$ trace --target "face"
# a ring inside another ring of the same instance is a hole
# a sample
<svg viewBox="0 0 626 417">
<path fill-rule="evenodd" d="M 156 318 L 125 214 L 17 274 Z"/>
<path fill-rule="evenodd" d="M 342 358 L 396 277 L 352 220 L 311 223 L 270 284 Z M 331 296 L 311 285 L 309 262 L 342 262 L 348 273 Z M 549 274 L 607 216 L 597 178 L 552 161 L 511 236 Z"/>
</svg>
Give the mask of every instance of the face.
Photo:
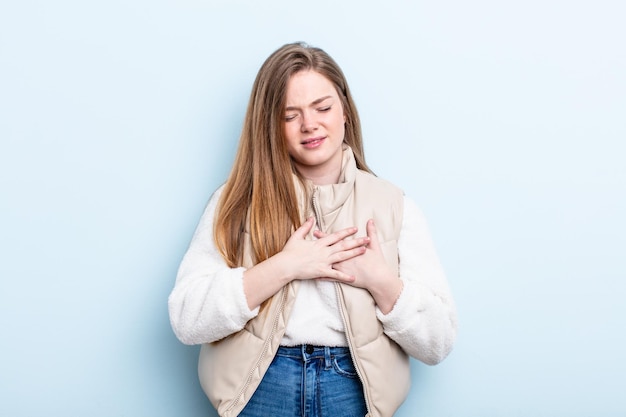
<svg viewBox="0 0 626 417">
<path fill-rule="evenodd" d="M 342 155 L 342 147 L 345 131 L 345 116 L 341 101 L 334 86 L 326 77 L 315 71 L 309 70 L 296 73 L 288 81 L 286 93 L 286 104 L 283 127 L 288 151 L 300 174 L 318 184 L 337 183 L 341 169 Z"/>
</svg>

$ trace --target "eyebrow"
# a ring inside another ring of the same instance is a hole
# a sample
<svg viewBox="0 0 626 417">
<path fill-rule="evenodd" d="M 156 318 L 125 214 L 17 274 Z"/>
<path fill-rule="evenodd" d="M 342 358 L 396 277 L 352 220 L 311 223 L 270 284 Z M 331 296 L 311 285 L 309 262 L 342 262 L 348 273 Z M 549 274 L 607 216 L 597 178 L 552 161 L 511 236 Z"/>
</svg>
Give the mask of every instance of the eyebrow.
<svg viewBox="0 0 626 417">
<path fill-rule="evenodd" d="M 309 105 L 313 106 L 316 105 L 330 98 L 333 98 L 333 96 L 329 95 L 322 97 L 315 100 Z M 296 110 L 299 108 L 295 106 L 290 106 L 285 108 L 286 111 L 292 110 Z"/>
</svg>

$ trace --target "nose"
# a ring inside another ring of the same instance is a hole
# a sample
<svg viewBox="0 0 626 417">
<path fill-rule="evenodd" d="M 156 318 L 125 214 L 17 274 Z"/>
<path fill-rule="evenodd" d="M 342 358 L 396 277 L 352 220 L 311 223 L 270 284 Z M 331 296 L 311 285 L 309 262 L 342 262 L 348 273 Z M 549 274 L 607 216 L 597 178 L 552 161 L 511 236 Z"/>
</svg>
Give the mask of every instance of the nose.
<svg viewBox="0 0 626 417">
<path fill-rule="evenodd" d="M 319 124 L 316 119 L 315 115 L 313 113 L 309 112 L 303 112 L 301 119 L 301 131 L 304 132 L 308 132 L 316 130 Z"/>
</svg>

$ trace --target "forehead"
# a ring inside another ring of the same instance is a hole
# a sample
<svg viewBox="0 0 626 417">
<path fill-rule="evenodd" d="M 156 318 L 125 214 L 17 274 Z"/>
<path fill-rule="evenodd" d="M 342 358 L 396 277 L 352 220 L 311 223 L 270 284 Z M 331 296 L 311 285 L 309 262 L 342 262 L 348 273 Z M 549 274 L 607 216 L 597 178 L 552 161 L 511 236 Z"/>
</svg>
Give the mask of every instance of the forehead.
<svg viewBox="0 0 626 417">
<path fill-rule="evenodd" d="M 287 84 L 286 95 L 287 105 L 298 104 L 308 104 L 324 96 L 331 96 L 336 97 L 337 93 L 335 87 L 331 81 L 323 75 L 318 72 L 311 70 L 297 72 L 290 77 Z"/>
</svg>

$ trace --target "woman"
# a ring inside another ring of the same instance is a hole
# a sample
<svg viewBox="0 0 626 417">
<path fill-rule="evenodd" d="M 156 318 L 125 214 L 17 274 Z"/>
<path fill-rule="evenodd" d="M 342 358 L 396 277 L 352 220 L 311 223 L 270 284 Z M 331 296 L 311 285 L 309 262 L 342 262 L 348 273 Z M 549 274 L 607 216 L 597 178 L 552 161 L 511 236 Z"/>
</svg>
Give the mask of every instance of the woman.
<svg viewBox="0 0 626 417">
<path fill-rule="evenodd" d="M 442 361 L 451 350 L 456 333 L 456 319 L 453 301 L 420 211 L 396 186 L 374 176 L 365 163 L 359 118 L 342 70 L 324 51 L 298 43 L 281 46 L 263 64 L 254 83 L 235 162 L 227 182 L 212 195 L 179 270 L 168 304 L 173 330 L 184 344 L 202 344 L 199 362 L 200 383 L 221 416 L 391 416 L 406 398 L 410 383 L 408 354 L 430 365 Z"/>
</svg>

